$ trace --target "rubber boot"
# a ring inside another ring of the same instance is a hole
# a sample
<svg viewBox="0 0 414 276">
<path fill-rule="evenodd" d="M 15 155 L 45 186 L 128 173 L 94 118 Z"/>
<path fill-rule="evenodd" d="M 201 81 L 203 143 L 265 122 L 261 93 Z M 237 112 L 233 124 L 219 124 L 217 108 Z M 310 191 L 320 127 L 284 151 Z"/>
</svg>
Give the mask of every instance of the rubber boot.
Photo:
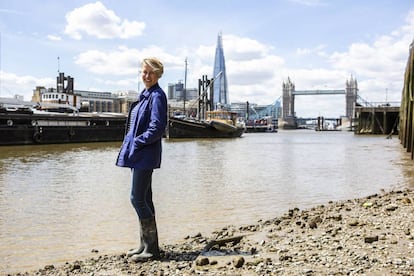
<svg viewBox="0 0 414 276">
<path fill-rule="evenodd" d="M 143 261 L 147 261 L 153 259 L 159 259 L 160 256 L 158 240 L 158 236 L 156 224 L 155 217 L 145 219 L 140 220 L 142 232 L 142 238 L 144 247 L 143 251 L 139 254 L 131 255 L 131 259 L 136 262 Z"/>
<path fill-rule="evenodd" d="M 140 244 L 138 248 L 132 249 L 127 252 L 127 257 L 130 257 L 134 255 L 142 253 L 144 249 L 143 232 L 141 224 L 140 225 Z"/>
</svg>

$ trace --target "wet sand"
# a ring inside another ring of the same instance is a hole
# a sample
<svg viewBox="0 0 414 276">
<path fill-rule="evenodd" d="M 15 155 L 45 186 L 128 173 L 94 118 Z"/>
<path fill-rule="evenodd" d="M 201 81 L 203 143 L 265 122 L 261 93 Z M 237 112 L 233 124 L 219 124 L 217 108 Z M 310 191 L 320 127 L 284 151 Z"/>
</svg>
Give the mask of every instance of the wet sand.
<svg viewBox="0 0 414 276">
<path fill-rule="evenodd" d="M 95 251 L 94 257 L 60 265 L 49 265 L 32 272 L 24 272 L 8 275 L 414 275 L 414 191 L 408 190 L 384 192 L 363 198 L 332 202 L 304 210 L 296 208 L 289 210 L 282 216 L 268 220 L 262 220 L 253 225 L 230 225 L 211 233 L 191 233 L 179 244 L 164 244 L 160 240 L 161 259 L 140 263 L 133 262 L 124 252 L 114 255 L 101 255 Z"/>
</svg>

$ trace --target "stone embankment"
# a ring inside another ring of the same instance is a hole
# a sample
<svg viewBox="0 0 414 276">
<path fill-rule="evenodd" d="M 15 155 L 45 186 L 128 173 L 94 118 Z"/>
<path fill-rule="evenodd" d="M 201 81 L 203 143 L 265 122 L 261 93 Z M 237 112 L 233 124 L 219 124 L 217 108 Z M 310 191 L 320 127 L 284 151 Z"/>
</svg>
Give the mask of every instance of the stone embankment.
<svg viewBox="0 0 414 276">
<path fill-rule="evenodd" d="M 414 192 L 409 190 L 377 194 L 363 198 L 329 203 L 305 210 L 292 209 L 282 216 L 274 219 L 259 221 L 256 225 L 238 226 L 228 226 L 207 236 L 196 234 L 188 237 L 180 244 L 161 246 L 161 259 L 142 263 L 135 263 L 124 254 L 99 256 L 85 260 L 81 260 L 59 266 L 49 265 L 37 271 L 15 274 L 16 275 L 414 275 Z"/>
</svg>

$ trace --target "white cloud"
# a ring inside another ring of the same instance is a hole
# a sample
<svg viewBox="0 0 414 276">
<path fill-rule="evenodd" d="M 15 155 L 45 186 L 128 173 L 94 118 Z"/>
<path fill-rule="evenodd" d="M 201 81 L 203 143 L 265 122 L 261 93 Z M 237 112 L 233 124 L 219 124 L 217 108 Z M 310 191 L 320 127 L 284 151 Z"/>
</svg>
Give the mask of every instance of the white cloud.
<svg viewBox="0 0 414 276">
<path fill-rule="evenodd" d="M 61 37 L 53 35 L 47 35 L 47 37 L 49 40 L 56 41 L 61 41 Z"/>
<path fill-rule="evenodd" d="M 406 24 L 389 35 L 384 35 L 379 37 L 372 43 L 354 43 L 350 45 L 347 52 L 335 52 L 329 57 L 333 68 L 354 74 L 358 81 L 360 93 L 359 94 L 368 101 L 385 101 L 386 98 L 393 101 L 400 100 L 406 63 L 408 56 L 410 43 L 412 42 L 414 30 L 414 11 L 411 11 L 406 20 Z M 385 96 L 387 90 L 387 98 Z"/>
<path fill-rule="evenodd" d="M 229 77 L 231 77 L 233 81 L 236 85 L 243 84 L 256 84 L 274 78 L 275 73 L 279 72 L 282 67 L 284 63 L 283 59 L 274 55 L 269 55 L 265 58 L 255 59 L 248 59 L 240 61 L 235 61 L 231 60 L 227 63 L 230 70 L 228 71 Z"/>
<path fill-rule="evenodd" d="M 0 9 L 0 13 L 13 14 L 18 15 L 22 15 L 23 13 L 19 11 L 15 10 L 7 9 Z"/>
<path fill-rule="evenodd" d="M 99 78 L 96 78 L 94 81 L 98 84 L 103 86 L 104 87 L 110 86 L 111 87 L 118 87 L 118 91 L 124 90 L 133 89 L 137 90 L 137 79 L 138 78 L 134 77 L 132 78 L 128 78 L 115 80 L 111 80 Z M 92 87 L 88 90 L 95 91 L 100 91 L 103 89 L 99 88 L 92 88 Z M 114 92 L 116 91 L 111 91 Z"/>
<path fill-rule="evenodd" d="M 324 51 L 322 50 L 327 46 L 323 45 L 318 45 L 317 47 L 313 48 L 300 48 L 296 49 L 296 54 L 300 56 L 309 55 L 315 53 L 320 56 L 324 56 L 326 55 Z"/>
<path fill-rule="evenodd" d="M 223 46 L 226 63 L 226 69 L 229 85 L 229 93 L 231 101 L 248 101 L 261 104 L 266 104 L 273 103 L 278 96 L 281 85 L 280 73 L 284 65 L 284 59 L 272 53 L 273 47 L 247 37 L 241 37 L 234 35 L 223 35 Z M 213 61 L 215 50 L 215 46 L 209 50 L 213 53 L 211 59 Z M 209 76 L 212 72 L 212 65 L 210 71 Z"/>
<path fill-rule="evenodd" d="M 89 71 L 98 74 L 103 74 L 126 75 L 137 74 L 138 70 L 137 68 L 139 56 L 140 56 L 138 49 L 131 49 L 124 47 L 120 47 L 115 51 L 111 52 L 107 52 L 96 50 L 90 50 L 79 54 L 75 59 L 75 63 L 79 65 Z"/>
<path fill-rule="evenodd" d="M 308 55 L 312 52 L 311 49 L 307 48 L 299 48 L 296 50 L 296 54 L 299 55 Z"/>
<path fill-rule="evenodd" d="M 291 2 L 296 3 L 301 5 L 310 6 L 317 6 L 326 5 L 325 1 L 317 0 L 290 0 Z"/>
<path fill-rule="evenodd" d="M 405 39 L 411 40 L 413 39 L 414 25 L 414 9 L 410 11 L 409 12 L 406 18 L 406 25 L 405 25 L 398 29 L 393 32 L 392 31 L 392 35 L 398 37 L 402 37 Z"/>
<path fill-rule="evenodd" d="M 224 35 L 223 38 L 223 48 L 226 48 L 225 55 L 226 59 L 231 59 L 236 61 L 239 60 L 254 59 L 261 58 L 267 55 L 273 47 L 263 44 L 258 41 L 245 37 L 240 37 L 233 35 Z"/>
<path fill-rule="evenodd" d="M 84 5 L 84 6 L 77 8 L 66 14 L 67 24 L 65 28 L 65 33 L 71 37 L 78 40 L 82 38 L 82 33 L 102 39 L 120 38 L 125 39 L 142 35 L 145 28 L 145 22 L 130 21 L 126 19 L 123 20 L 116 15 L 113 11 L 106 8 L 99 0 L 98 2 Z"/>
<path fill-rule="evenodd" d="M 178 64 L 182 67 L 183 61 L 176 56 L 168 53 L 161 48 L 156 46 L 153 46 L 141 49 L 137 49 L 120 46 L 116 51 L 108 51 L 90 50 L 79 54 L 75 59 L 75 63 L 83 67 L 87 70 L 94 73 L 102 75 L 106 74 L 111 75 L 129 76 L 133 75 L 136 76 L 138 72 L 140 61 L 144 58 L 150 56 L 155 56 L 161 59 L 166 67 L 175 68 Z"/>
<path fill-rule="evenodd" d="M 31 100 L 33 93 L 32 93 L 36 86 L 53 87 L 56 85 L 56 79 L 52 78 L 41 78 L 30 76 L 24 75 L 26 76 L 21 76 L 11 73 L 0 71 L 0 78 L 2 82 L 1 85 L 1 92 L 0 97 L 14 97 L 15 95 L 19 95 L 23 96 L 25 100 Z"/>
</svg>

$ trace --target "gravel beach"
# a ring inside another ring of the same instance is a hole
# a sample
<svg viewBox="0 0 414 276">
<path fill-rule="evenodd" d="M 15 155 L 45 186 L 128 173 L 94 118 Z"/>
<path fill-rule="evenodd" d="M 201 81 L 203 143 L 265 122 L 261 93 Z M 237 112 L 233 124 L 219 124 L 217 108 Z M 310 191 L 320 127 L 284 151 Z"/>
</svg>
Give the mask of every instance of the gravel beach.
<svg viewBox="0 0 414 276">
<path fill-rule="evenodd" d="M 17 273 L 8 275 L 414 275 L 414 191 L 408 190 L 384 192 L 363 198 L 332 202 L 305 210 L 291 209 L 281 216 L 273 219 L 259 221 L 253 225 L 236 226 L 230 225 L 211 233 L 194 233 L 185 238 L 182 243 L 171 245 L 160 242 L 161 259 L 142 263 L 135 263 L 123 253 L 116 255 L 99 255 L 99 252 L 92 252 L 93 258 L 73 262 L 62 265 L 49 265 L 35 271 Z"/>
</svg>

